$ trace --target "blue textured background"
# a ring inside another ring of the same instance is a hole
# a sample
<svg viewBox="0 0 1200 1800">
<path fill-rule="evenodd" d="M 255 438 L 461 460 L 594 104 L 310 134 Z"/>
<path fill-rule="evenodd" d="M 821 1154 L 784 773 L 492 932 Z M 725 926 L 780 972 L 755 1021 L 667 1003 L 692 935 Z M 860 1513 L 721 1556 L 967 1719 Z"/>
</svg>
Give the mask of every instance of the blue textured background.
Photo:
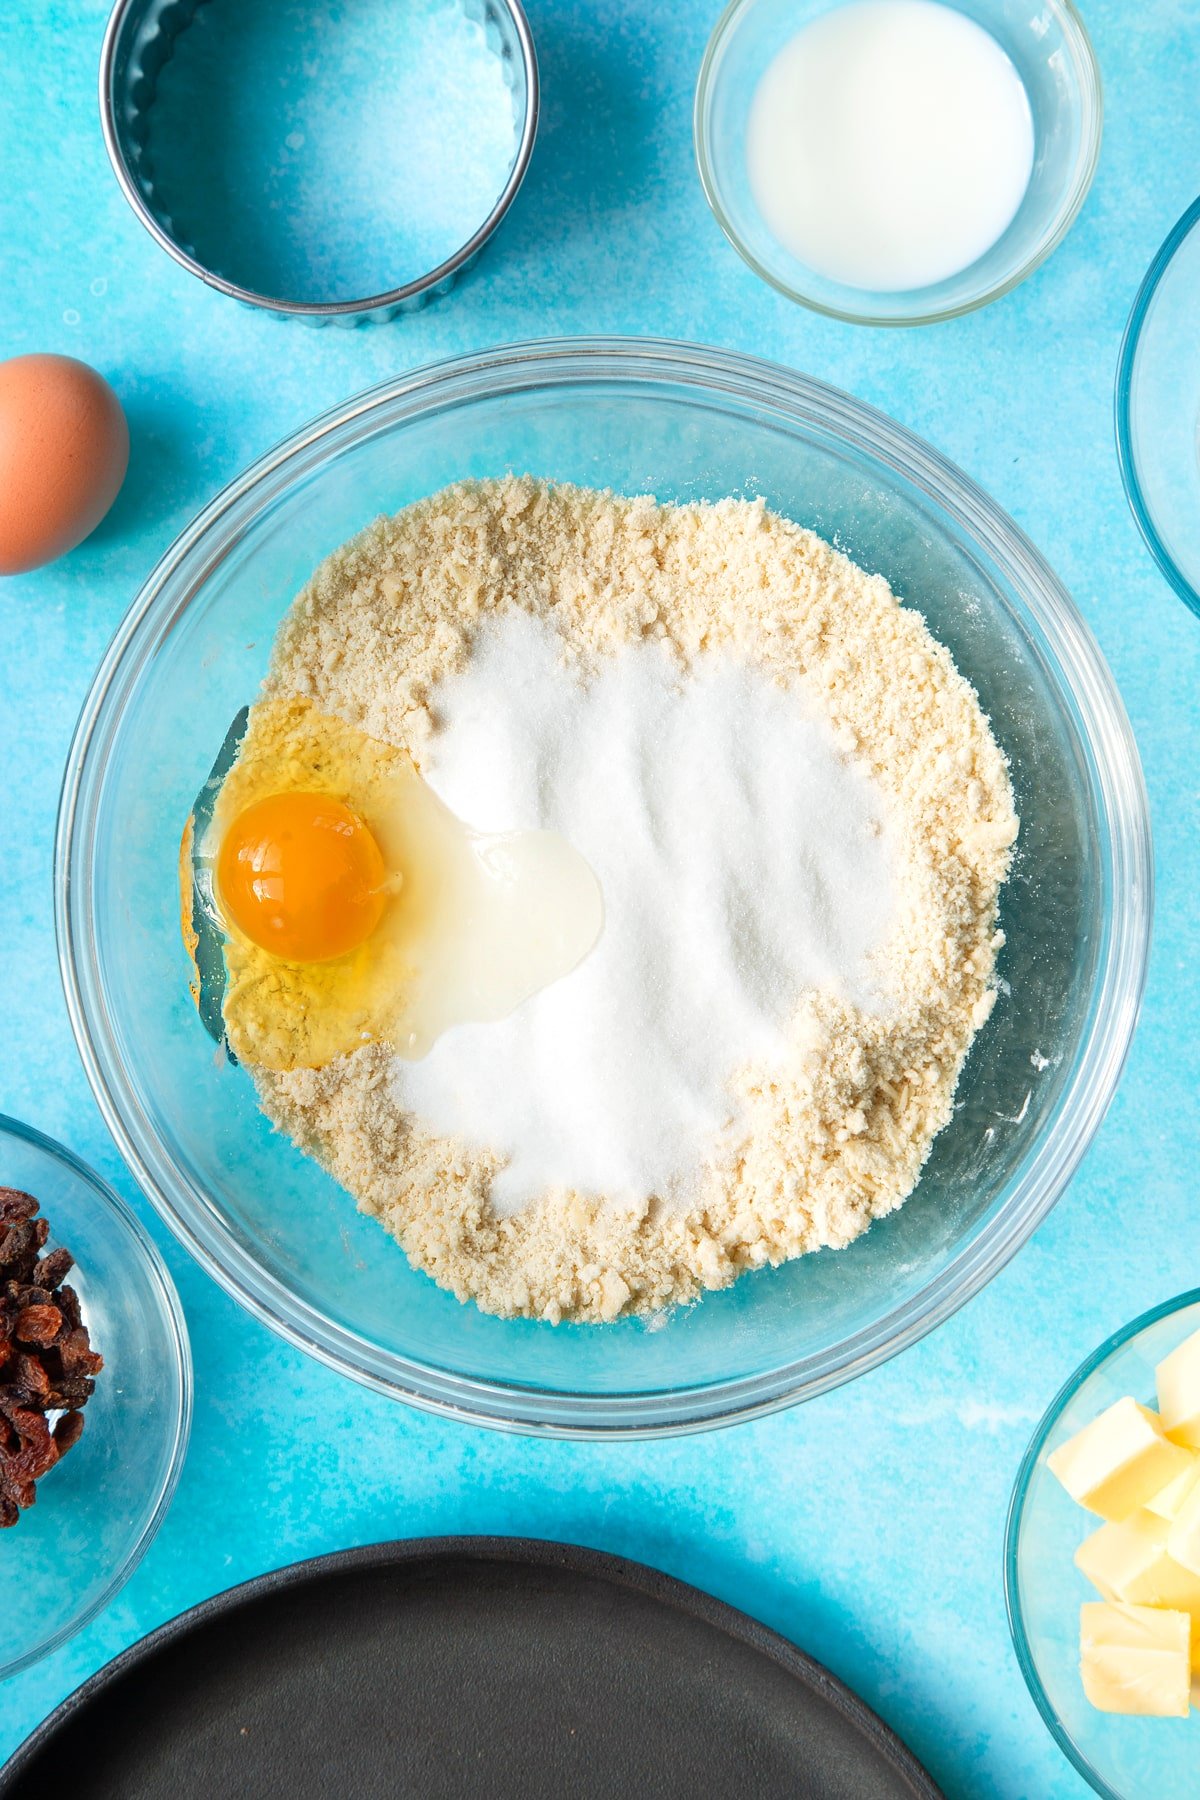
<svg viewBox="0 0 1200 1800">
<path fill-rule="evenodd" d="M 758 285 L 720 236 L 704 205 L 690 154 L 690 97 L 715 3 L 646 6 L 642 0 L 532 0 L 546 101 L 535 163 L 506 227 L 453 297 L 406 322 L 352 333 L 280 325 L 211 294 L 156 249 L 121 199 L 103 153 L 94 94 L 103 0 L 8 0 L 0 15 L 0 353 L 63 350 L 106 372 L 126 404 L 134 437 L 130 478 L 113 514 L 92 540 L 56 567 L 0 584 L 0 1106 L 64 1139 L 139 1204 L 81 1076 L 60 993 L 51 920 L 52 829 L 62 762 L 95 661 L 152 564 L 199 506 L 251 459 L 324 407 L 400 369 L 514 337 L 576 331 L 661 332 L 761 353 L 831 380 L 884 408 L 961 464 L 1021 522 L 1071 588 L 1113 665 L 1141 746 L 1152 798 L 1159 884 L 1155 949 L 1146 1010 L 1119 1096 L 1071 1191 L 1013 1265 L 945 1328 L 897 1361 L 801 1410 L 715 1436 L 639 1446 L 542 1445 L 442 1423 L 365 1394 L 282 1345 L 237 1310 L 152 1221 L 184 1298 L 196 1356 L 199 1408 L 176 1506 L 142 1566 L 110 1611 L 51 1659 L 0 1689 L 0 1758 L 88 1672 L 154 1625 L 220 1588 L 295 1558 L 392 1535 L 494 1531 L 571 1539 L 646 1560 L 749 1610 L 827 1662 L 908 1739 L 953 1800 L 1081 1795 L 1086 1791 L 1052 1746 L 1021 1683 L 1004 1624 L 1000 1547 L 1009 1488 L 1030 1429 L 1062 1378 L 1111 1327 L 1196 1280 L 1195 1100 L 1199 1038 L 1191 981 L 1200 953 L 1200 813 L 1194 744 L 1200 630 L 1151 567 L 1124 504 L 1112 443 L 1110 388 L 1122 324 L 1149 256 L 1195 191 L 1200 165 L 1200 21 L 1185 0 L 1097 0 L 1086 9 L 1106 79 L 1107 120 L 1100 174 L 1079 222 L 1050 263 L 1014 294 L 966 320 L 910 333 L 879 333 L 819 320 Z"/>
</svg>

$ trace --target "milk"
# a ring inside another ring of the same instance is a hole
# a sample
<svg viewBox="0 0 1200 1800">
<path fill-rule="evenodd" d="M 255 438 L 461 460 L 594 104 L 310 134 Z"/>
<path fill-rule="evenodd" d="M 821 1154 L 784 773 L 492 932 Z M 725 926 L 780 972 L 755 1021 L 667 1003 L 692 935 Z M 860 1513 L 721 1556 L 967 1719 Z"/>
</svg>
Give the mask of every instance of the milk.
<svg viewBox="0 0 1200 1800">
<path fill-rule="evenodd" d="M 852 0 L 810 22 L 780 50 L 763 75 L 752 100 L 747 129 L 747 171 L 756 203 L 769 230 L 788 251 L 813 271 L 842 283 L 876 291 L 906 291 L 938 283 L 975 262 L 1004 233 L 1020 206 L 1033 167 L 1034 131 L 1027 92 L 1013 64 L 996 40 L 972 19 L 937 0 Z"/>
</svg>

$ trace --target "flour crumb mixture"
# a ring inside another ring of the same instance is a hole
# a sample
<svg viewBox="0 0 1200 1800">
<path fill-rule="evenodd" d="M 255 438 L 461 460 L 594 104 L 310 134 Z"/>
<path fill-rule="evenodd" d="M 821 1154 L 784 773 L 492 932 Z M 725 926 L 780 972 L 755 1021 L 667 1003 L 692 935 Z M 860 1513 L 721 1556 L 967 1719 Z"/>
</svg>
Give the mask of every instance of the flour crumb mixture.
<svg viewBox="0 0 1200 1800">
<path fill-rule="evenodd" d="M 598 946 L 575 971 L 498 1023 L 452 1029 L 417 1063 L 377 1041 L 315 1069 L 254 1070 L 262 1108 L 398 1239 L 414 1265 L 492 1314 L 600 1321 L 659 1309 L 813 1249 L 843 1247 L 906 1199 L 950 1110 L 963 1059 L 994 1005 L 998 899 L 1018 829 L 1006 763 L 973 691 L 917 613 L 827 543 L 753 501 L 681 506 L 513 478 L 458 485 L 375 523 L 321 564 L 280 625 L 263 698 L 299 698 L 410 754 L 446 802 L 480 830 L 553 828 L 587 856 L 605 891 L 606 921 Z"/>
</svg>

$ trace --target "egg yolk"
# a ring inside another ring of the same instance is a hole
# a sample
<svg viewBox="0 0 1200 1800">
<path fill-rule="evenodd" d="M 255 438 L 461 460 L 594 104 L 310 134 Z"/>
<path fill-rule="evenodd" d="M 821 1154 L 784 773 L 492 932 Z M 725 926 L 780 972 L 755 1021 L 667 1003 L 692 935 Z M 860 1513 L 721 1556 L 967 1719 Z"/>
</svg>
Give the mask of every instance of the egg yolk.
<svg viewBox="0 0 1200 1800">
<path fill-rule="evenodd" d="M 330 961 L 359 947 L 376 928 L 387 902 L 387 871 L 376 840 L 363 820 L 337 798 L 317 793 L 289 792 L 268 796 L 250 805 L 232 822 L 220 846 L 216 869 L 218 902 L 232 925 L 254 944 L 289 962 Z"/>
</svg>

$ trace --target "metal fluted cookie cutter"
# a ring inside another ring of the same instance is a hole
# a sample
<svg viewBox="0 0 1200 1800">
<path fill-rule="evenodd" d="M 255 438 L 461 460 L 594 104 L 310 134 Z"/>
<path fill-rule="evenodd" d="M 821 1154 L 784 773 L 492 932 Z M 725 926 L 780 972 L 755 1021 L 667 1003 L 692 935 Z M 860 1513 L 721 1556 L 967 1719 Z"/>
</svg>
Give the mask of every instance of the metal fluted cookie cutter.
<svg viewBox="0 0 1200 1800">
<path fill-rule="evenodd" d="M 100 64 L 100 111 L 108 155 L 131 208 L 163 249 L 206 284 L 251 306 L 316 324 L 392 319 L 446 292 L 473 262 L 509 209 L 530 164 L 540 100 L 536 54 L 521 0 L 402 0 L 335 21 L 328 8 L 266 0 L 117 0 L 106 30 Z M 329 246 L 344 226 L 359 231 L 361 284 L 343 266 L 331 275 Z M 406 251 L 395 239 L 409 224 L 390 179 L 402 165 L 424 225 Z M 335 171 L 329 165 L 329 127 L 344 128 L 355 149 Z M 449 217 L 436 218 L 439 194 L 461 176 Z M 420 85 L 403 94 L 403 80 L 414 73 L 412 45 L 420 52 Z M 361 221 L 354 213 L 354 181 L 371 206 Z M 273 243 L 285 246 L 274 267 L 262 251 Z M 425 142 L 410 133 L 415 99 Z M 485 167 L 470 165 L 476 149 L 495 161 Z M 326 167 L 312 153 L 313 141 L 324 142 Z M 257 167 L 262 192 L 253 191 L 251 167 Z M 385 214 L 394 190 L 398 217 Z M 500 85 L 511 100 L 511 130 Z M 377 49 L 370 34 L 382 23 Z"/>
</svg>

